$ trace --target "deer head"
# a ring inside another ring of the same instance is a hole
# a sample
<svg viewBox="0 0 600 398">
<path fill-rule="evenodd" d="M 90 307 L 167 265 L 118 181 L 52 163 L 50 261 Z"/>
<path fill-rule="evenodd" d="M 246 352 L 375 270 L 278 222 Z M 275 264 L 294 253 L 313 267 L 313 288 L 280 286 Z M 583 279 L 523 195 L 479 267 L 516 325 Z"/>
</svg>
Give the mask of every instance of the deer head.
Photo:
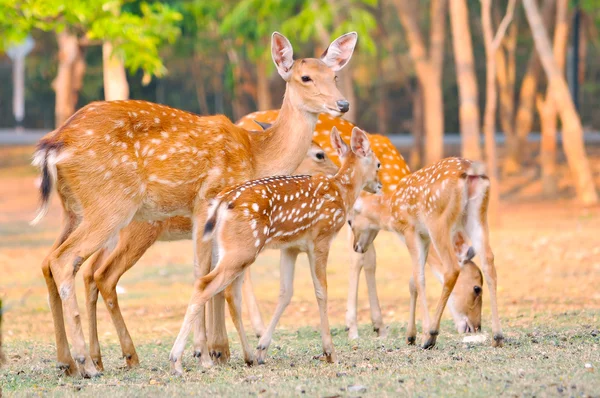
<svg viewBox="0 0 600 398">
<path fill-rule="evenodd" d="M 311 58 L 305 58 L 295 62 L 293 58 L 293 49 L 288 39 L 276 31 L 272 36 L 272 58 L 281 77 L 287 82 L 286 93 L 294 106 L 312 114 L 325 113 L 338 117 L 349 110 L 349 103 L 337 88 L 335 72 L 339 71 L 347 64 L 351 57 L 357 41 L 357 32 L 352 32 L 341 36 L 332 42 L 319 59 Z"/>
</svg>

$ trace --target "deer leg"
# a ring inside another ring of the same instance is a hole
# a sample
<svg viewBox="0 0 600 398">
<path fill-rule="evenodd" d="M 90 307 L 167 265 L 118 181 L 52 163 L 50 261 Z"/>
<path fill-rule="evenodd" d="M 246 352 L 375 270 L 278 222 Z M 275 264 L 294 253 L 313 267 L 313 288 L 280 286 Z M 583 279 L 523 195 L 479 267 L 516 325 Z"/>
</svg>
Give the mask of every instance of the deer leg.
<svg viewBox="0 0 600 398">
<path fill-rule="evenodd" d="M 418 298 L 421 302 L 423 322 L 423 330 L 428 330 L 430 324 L 430 320 L 425 290 L 426 290 L 425 275 L 424 270 L 429 247 L 429 240 L 422 237 L 412 229 L 407 229 L 404 233 L 406 244 L 412 259 L 413 266 L 412 275 L 412 279 L 416 288 L 415 300 Z M 415 344 L 416 338 L 416 329 L 414 326 L 414 317 L 412 323 L 412 329 L 410 319 L 407 331 L 407 344 L 411 345 Z"/>
<path fill-rule="evenodd" d="M 452 241 L 451 232 L 446 227 L 430 229 L 430 235 L 436 251 L 441 261 L 443 269 L 443 283 L 442 292 L 436 308 L 432 324 L 430 324 L 427 337 L 422 347 L 428 349 L 434 347 L 439 333 L 439 328 L 442 316 L 449 297 L 454 287 L 460 271 L 458 263 L 458 259 L 455 253 Z M 441 224 L 446 226 L 446 223 Z"/>
<path fill-rule="evenodd" d="M 378 337 L 383 338 L 387 337 L 387 330 L 383 323 L 381 310 L 377 292 L 375 273 L 376 273 L 376 252 L 373 244 L 371 244 L 364 256 L 364 267 L 369 299 L 371 318 L 374 330 L 378 335 Z"/>
<path fill-rule="evenodd" d="M 131 368 L 139 365 L 139 359 L 129 332 L 120 309 L 116 287 L 123 274 L 133 267 L 150 246 L 155 242 L 162 229 L 162 223 L 152 223 L 132 222 L 121 231 L 117 245 L 105 262 L 94 272 L 94 279 L 103 298 L 107 309 L 117 333 L 127 368 Z"/>
<path fill-rule="evenodd" d="M 254 365 L 255 360 L 248 341 L 244 328 L 241 314 L 242 304 L 242 298 L 241 291 L 244 278 L 243 274 L 236 278 L 225 290 L 225 297 L 228 304 L 231 317 L 239 336 L 244 356 L 245 363 L 249 366 Z"/>
<path fill-rule="evenodd" d="M 486 280 L 489 291 L 492 313 L 492 334 L 493 332 L 492 346 L 497 347 L 502 347 L 504 339 L 498 312 L 497 303 L 497 275 L 494 260 L 494 256 L 489 241 L 489 230 L 485 216 L 477 220 L 470 219 L 467 224 L 468 228 L 468 233 L 472 241 L 476 253 L 480 254 L 482 270 Z"/>
<path fill-rule="evenodd" d="M 50 256 L 70 235 L 75 228 L 77 223 L 75 215 L 69 212 L 65 209 L 64 213 L 63 230 L 51 248 L 50 253 L 44 260 L 41 267 L 46 283 L 48 291 L 48 297 L 54 325 L 58 367 L 64 371 L 68 376 L 74 376 L 78 370 L 70 352 L 65 325 L 64 315 L 60 296 L 50 268 Z"/>
<path fill-rule="evenodd" d="M 260 339 L 257 348 L 257 353 L 256 355 L 258 364 L 264 364 L 267 351 L 272 341 L 272 335 L 279 320 L 285 309 L 289 304 L 293 295 L 293 284 L 295 264 L 299 252 L 294 249 L 282 249 L 280 256 L 280 294 L 274 314 L 268 326 L 266 331 Z"/>
<path fill-rule="evenodd" d="M 193 234 L 196 238 L 194 241 L 194 276 L 196 281 L 210 273 L 212 257 L 212 241 L 205 242 L 201 238 L 204 231 L 207 210 L 204 202 L 199 205 L 195 213 L 195 217 L 193 225 Z M 207 322 L 209 327 L 212 322 L 209 316 L 213 313 L 209 310 L 210 303 L 208 303 L 198 310 L 198 314 L 193 325 L 194 332 L 193 345 L 194 349 L 193 354 L 199 361 L 201 365 L 206 368 L 212 367 L 214 364 L 211 358 L 207 343 Z"/>
<path fill-rule="evenodd" d="M 346 324 L 348 331 L 348 339 L 352 340 L 359 338 L 357 322 L 357 309 L 358 291 L 360 275 L 365 259 L 365 255 L 361 253 L 358 253 L 353 250 L 352 232 L 350 230 L 350 237 L 349 241 L 350 247 L 350 258 L 349 283 L 346 318 Z"/>
<path fill-rule="evenodd" d="M 82 270 L 85 289 L 85 297 L 89 323 L 89 337 L 90 355 L 96 367 L 100 371 L 104 370 L 102 361 L 97 328 L 97 312 L 98 290 L 97 286 L 94 280 L 94 273 L 100 266 L 106 257 L 109 251 L 106 247 L 96 252 L 84 265 Z"/>
<path fill-rule="evenodd" d="M 323 353 L 326 361 L 330 363 L 337 363 L 337 357 L 333 345 L 328 317 L 327 300 L 327 278 L 326 274 L 329 246 L 329 242 L 320 242 L 320 247 L 315 247 L 314 250 L 309 250 L 308 254 L 312 278 L 316 297 L 319 308 L 321 329 L 321 333 L 323 348 Z"/>
<path fill-rule="evenodd" d="M 132 213 L 131 209 L 123 208 L 128 213 L 122 214 L 113 214 L 113 217 L 104 219 L 97 217 L 91 222 L 83 221 L 73 232 L 49 257 L 50 268 L 61 298 L 66 321 L 69 338 L 72 342 L 75 359 L 78 363 L 80 374 L 85 377 L 97 376 L 98 372 L 87 350 L 82 328 L 80 315 L 75 290 L 75 276 L 80 267 L 86 259 L 117 234 L 120 226 L 118 222 L 129 218 Z"/>
<path fill-rule="evenodd" d="M 230 352 L 225 319 L 225 298 L 224 294 L 219 292 L 208 301 L 208 318 L 210 321 L 208 329 L 208 348 L 213 361 L 218 364 L 224 364 L 230 359 Z M 213 241 L 211 256 L 211 270 L 215 267 L 218 262 L 218 250 L 215 242 Z"/>
<path fill-rule="evenodd" d="M 171 372 L 177 375 L 183 375 L 182 356 L 188 336 L 193 327 L 196 322 L 198 317 L 203 317 L 204 307 L 208 300 L 218 293 L 222 291 L 235 279 L 243 273 L 245 266 L 253 261 L 254 257 L 249 260 L 244 261 L 244 257 L 236 257 L 236 253 L 232 253 L 224 256 L 219 262 L 216 268 L 207 275 L 201 278 L 196 280 L 191 300 L 189 304 L 180 330 L 169 356 L 171 363 Z"/>
<path fill-rule="evenodd" d="M 243 297 L 247 307 L 252 326 L 258 338 L 264 335 L 265 331 L 266 330 L 254 292 L 250 271 L 249 270 L 244 273 L 244 279 L 242 287 Z"/>
<path fill-rule="evenodd" d="M 406 335 L 407 335 L 407 345 L 414 345 L 416 340 L 417 331 L 415 321 L 416 306 L 418 295 L 416 286 L 414 276 L 411 276 L 409 282 L 410 299 L 409 306 L 409 318 Z"/>
</svg>

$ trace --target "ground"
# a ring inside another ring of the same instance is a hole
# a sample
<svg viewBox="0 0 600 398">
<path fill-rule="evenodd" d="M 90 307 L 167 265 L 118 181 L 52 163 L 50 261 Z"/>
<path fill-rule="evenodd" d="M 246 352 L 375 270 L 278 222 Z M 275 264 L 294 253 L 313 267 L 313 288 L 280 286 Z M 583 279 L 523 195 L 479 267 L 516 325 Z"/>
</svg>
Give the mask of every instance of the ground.
<svg viewBox="0 0 600 398">
<path fill-rule="evenodd" d="M 45 220 L 35 228 L 28 225 L 37 207 L 36 171 L 28 165 L 32 147 L 0 148 L 0 295 L 4 300 L 3 347 L 8 361 L 0 371 L 0 386 L 6 395 L 96 395 L 106 393 L 117 396 L 209 395 L 395 396 L 400 395 L 417 396 L 447 395 L 470 396 L 600 396 L 600 246 L 599 241 L 600 207 L 583 208 L 573 201 L 569 169 L 561 165 L 561 197 L 550 201 L 540 195 L 535 169 L 528 169 L 520 176 L 502 180 L 501 224 L 492 227 L 492 241 L 498 269 L 499 308 L 506 338 L 505 348 L 493 349 L 490 345 L 490 311 L 486 286 L 484 290 L 484 314 L 483 331 L 487 336 L 486 344 L 465 345 L 446 317 L 436 348 L 428 351 L 406 346 L 403 338 L 407 320 L 409 259 L 405 248 L 393 235 L 382 233 L 376 241 L 378 257 L 377 279 L 384 320 L 391 330 L 387 339 L 377 339 L 371 329 L 364 278 L 359 295 L 360 340 L 349 343 L 343 326 L 346 302 L 348 254 L 347 231 L 343 230 L 334 243 L 328 269 L 330 317 L 339 364 L 330 365 L 312 358 L 320 352 L 318 311 L 305 258 L 301 258 L 296 274 L 294 299 L 281 320 L 265 365 L 249 368 L 243 364 L 239 342 L 232 325 L 228 323 L 233 355 L 229 364 L 208 370 L 201 369 L 187 350 L 184 359 L 188 370 L 182 379 L 169 375 L 168 353 L 178 331 L 192 289 L 191 242 L 157 243 L 123 279 L 120 303 L 141 359 L 141 368 L 123 371 L 117 337 L 103 302 L 99 304 L 99 331 L 106 371 L 100 378 L 85 380 L 62 377 L 56 367 L 52 320 L 47 303 L 45 285 L 39 266 L 57 234 L 61 215 L 56 196 Z M 265 252 L 252 267 L 254 283 L 265 321 L 275 308 L 278 291 L 278 252 Z M 439 284 L 428 274 L 428 295 L 431 304 L 439 293 Z M 592 163 L 597 181 L 600 175 L 600 151 L 594 147 Z M 82 279 L 77 279 L 80 310 L 84 313 Z"/>
</svg>

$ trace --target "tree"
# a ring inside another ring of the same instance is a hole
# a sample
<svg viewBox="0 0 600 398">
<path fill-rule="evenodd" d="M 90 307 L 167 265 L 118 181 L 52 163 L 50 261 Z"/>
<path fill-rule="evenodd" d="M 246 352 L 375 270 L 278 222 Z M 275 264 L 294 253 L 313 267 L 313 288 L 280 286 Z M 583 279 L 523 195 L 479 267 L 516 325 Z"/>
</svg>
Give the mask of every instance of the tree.
<svg viewBox="0 0 600 398">
<path fill-rule="evenodd" d="M 11 17 L 0 19 L 0 26 L 7 27 L 9 40 L 15 40 L 35 29 L 57 32 L 57 40 L 59 48 L 59 65 L 57 78 L 53 84 L 57 95 L 55 115 L 57 126 L 63 123 L 74 111 L 77 97 L 76 93 L 81 84 L 84 67 L 81 46 L 108 42 L 113 48 L 108 60 L 113 57 L 123 60 L 124 64 L 130 71 L 143 70 L 148 79 L 152 76 L 162 76 L 166 71 L 158 52 L 160 45 L 166 41 L 172 42 L 179 34 L 179 29 L 175 24 L 181 19 L 181 15 L 163 3 L 139 3 L 139 9 L 126 9 L 123 5 L 125 0 L 94 0 L 71 2 L 68 7 L 61 0 L 37 0 L 24 3 L 16 0 L 6 0 L 0 7 L 0 12 Z"/>
<path fill-rule="evenodd" d="M 551 97 L 555 102 L 563 128 L 563 146 L 569 166 L 573 174 L 578 200 L 584 204 L 589 205 L 598 203 L 598 196 L 595 188 L 590 166 L 585 150 L 583 138 L 583 130 L 579 116 L 576 110 L 567 85 L 555 60 L 548 35 L 535 0 L 523 0 L 526 15 L 533 34 L 535 45 L 550 86 Z"/>
<path fill-rule="evenodd" d="M 434 163 L 443 157 L 444 115 L 442 84 L 441 80 L 444 50 L 446 11 L 446 0 L 431 0 L 430 17 L 430 33 L 429 50 L 427 48 L 417 20 L 419 20 L 415 2 L 400 0 L 394 0 L 401 23 L 406 33 L 409 46 L 409 52 L 412 59 L 422 92 L 425 133 L 425 152 L 424 157 L 425 165 Z"/>
<path fill-rule="evenodd" d="M 541 131 L 540 160 L 542 179 L 542 188 L 545 195 L 554 196 L 558 190 L 558 183 L 556 173 L 557 125 L 557 111 L 556 106 L 551 96 L 550 86 L 548 86 L 546 92 L 546 98 L 544 101 L 539 95 L 537 101 L 538 111 L 540 115 Z M 553 54 L 560 73 L 564 76 L 566 58 L 567 44 L 569 33 L 568 8 L 568 0 L 557 0 L 556 15 L 556 20 L 554 32 Z"/>
<path fill-rule="evenodd" d="M 512 19 L 513 18 L 516 0 L 509 0 L 506 14 L 499 26 L 495 34 L 493 33 L 491 10 L 491 0 L 481 0 L 482 8 L 481 7 L 483 32 L 486 57 L 486 102 L 484 116 L 484 122 L 485 150 L 487 167 L 491 185 L 489 211 L 491 222 L 497 222 L 499 214 L 498 210 L 499 202 L 499 191 L 495 137 L 497 102 L 496 71 L 496 54 L 501 42 Z"/>
<path fill-rule="evenodd" d="M 469 15 L 466 0 L 450 0 L 449 4 L 453 46 L 459 92 L 459 110 L 461 141 L 461 153 L 463 157 L 473 160 L 481 160 L 480 133 L 480 122 L 477 80 L 475 73 L 475 66 L 469 21 Z"/>
</svg>

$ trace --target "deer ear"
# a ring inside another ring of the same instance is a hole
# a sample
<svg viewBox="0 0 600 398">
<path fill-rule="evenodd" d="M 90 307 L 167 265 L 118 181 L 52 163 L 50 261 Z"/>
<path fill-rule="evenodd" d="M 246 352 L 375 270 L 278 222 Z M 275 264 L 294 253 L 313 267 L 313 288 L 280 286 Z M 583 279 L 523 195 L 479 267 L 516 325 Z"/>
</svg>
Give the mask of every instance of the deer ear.
<svg viewBox="0 0 600 398">
<path fill-rule="evenodd" d="M 357 127 L 354 127 L 352 131 L 351 142 L 351 148 L 353 152 L 359 156 L 363 157 L 367 157 L 371 152 L 371 148 L 370 143 L 366 134 L 366 133 Z"/>
<path fill-rule="evenodd" d="M 272 35 L 271 51 L 273 60 L 281 77 L 288 82 L 291 76 L 291 71 L 293 63 L 293 49 L 291 44 L 287 38 L 278 32 L 274 32 Z"/>
<path fill-rule="evenodd" d="M 351 32 L 341 36 L 332 42 L 322 55 L 321 60 L 330 68 L 334 71 L 338 71 L 344 67 L 349 61 L 352 55 L 357 42 L 357 32 Z"/>
<path fill-rule="evenodd" d="M 331 131 L 331 135 L 330 135 L 332 147 L 334 148 L 339 158 L 346 156 L 349 151 L 349 149 L 347 145 L 343 140 L 340 135 L 339 132 L 335 126 L 334 126 Z"/>
</svg>

